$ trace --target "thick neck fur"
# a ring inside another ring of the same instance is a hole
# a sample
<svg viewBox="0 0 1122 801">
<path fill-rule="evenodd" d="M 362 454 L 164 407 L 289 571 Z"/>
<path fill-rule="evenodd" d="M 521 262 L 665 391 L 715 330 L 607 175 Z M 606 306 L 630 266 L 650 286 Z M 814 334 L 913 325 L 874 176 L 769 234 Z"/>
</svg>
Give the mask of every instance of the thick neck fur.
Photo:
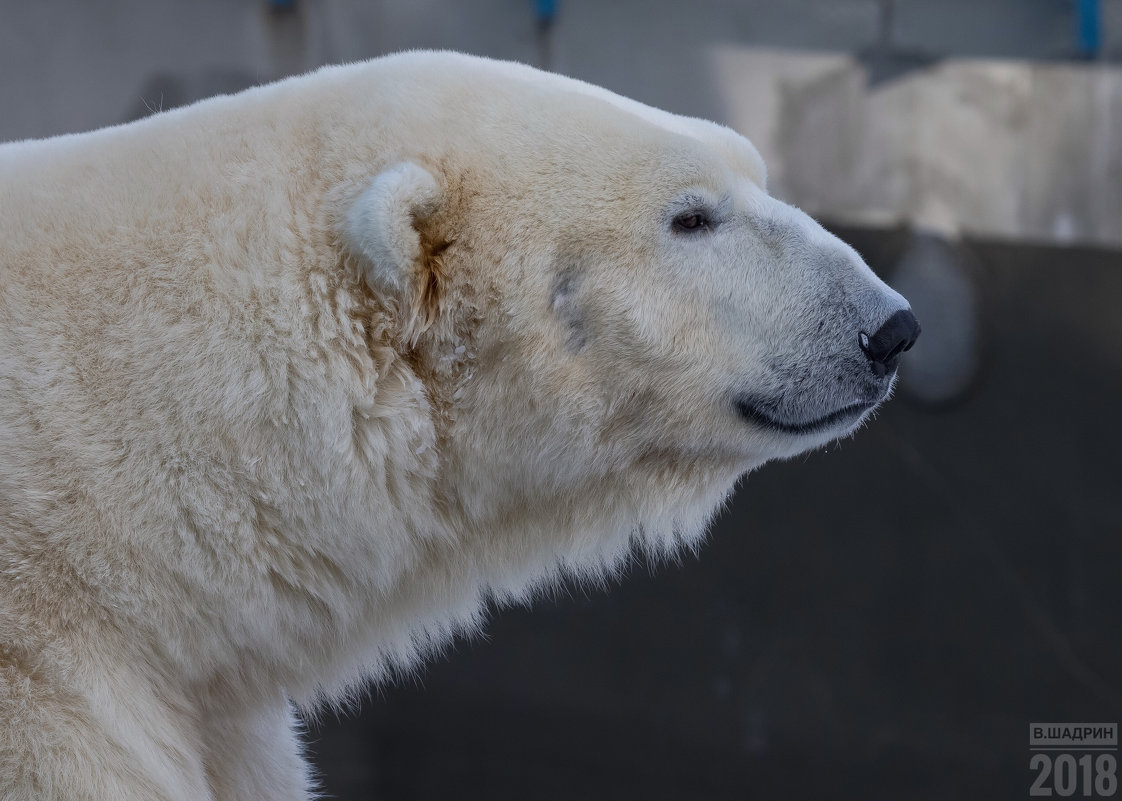
<svg viewBox="0 0 1122 801">
<path fill-rule="evenodd" d="M 737 471 L 636 454 L 598 457 L 595 442 L 574 441 L 567 456 L 586 466 L 547 484 L 527 480 L 526 464 L 509 463 L 495 424 L 475 430 L 456 419 L 459 386 L 471 372 L 471 332 L 494 308 L 450 309 L 458 321 L 407 350 L 395 333 L 395 322 L 346 264 L 333 233 L 331 199 L 366 175 L 348 175 L 308 112 L 275 121 L 274 136 L 289 140 L 275 152 L 323 152 L 296 175 L 260 142 L 218 162 L 197 146 L 198 164 L 176 164 L 160 196 L 144 199 L 146 220 L 124 217 L 137 200 L 113 194 L 129 170 L 158 170 L 184 156 L 174 137 L 67 140 L 17 146 L 0 165 L 8 173 L 11 199 L 0 211 L 29 223 L 4 244 L 5 262 L 51 265 L 4 278 L 12 308 L 41 309 L 18 335 L 58 341 L 58 361 L 21 363 L 6 374 L 26 377 L 4 386 L 7 409 L 36 409 L 31 415 L 0 412 L 0 435 L 22 448 L 6 450 L 0 468 L 2 561 L 24 566 L 1 585 L 6 611 L 0 631 L 31 663 L 42 650 L 86 649 L 67 659 L 111 666 L 141 659 L 171 686 L 215 704 L 247 704 L 281 690 L 301 700 L 336 692 L 359 676 L 408 666 L 453 634 L 478 626 L 489 599 L 520 599 L 563 574 L 602 575 L 618 566 L 635 540 L 657 553 L 696 541 Z M 42 239 L 32 228 L 40 199 L 17 165 L 30 156 L 69 176 L 59 182 L 88 217 L 79 238 Z M 167 115 L 142 125 L 175 129 L 181 137 L 239 136 L 221 100 L 191 116 Z M 545 410 L 530 420 L 542 442 L 558 442 Z M 113 232 L 122 225 L 145 231 L 123 251 Z M 55 462 L 23 460 L 19 453 L 55 454 Z M 182 219 L 205 220 L 203 227 L 183 227 Z"/>
</svg>

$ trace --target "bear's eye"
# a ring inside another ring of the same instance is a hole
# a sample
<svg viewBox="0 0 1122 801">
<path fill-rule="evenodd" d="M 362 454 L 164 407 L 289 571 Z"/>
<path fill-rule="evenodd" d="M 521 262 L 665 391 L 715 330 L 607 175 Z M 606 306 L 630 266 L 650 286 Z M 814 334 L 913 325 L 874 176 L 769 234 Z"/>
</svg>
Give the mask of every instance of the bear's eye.
<svg viewBox="0 0 1122 801">
<path fill-rule="evenodd" d="M 680 214 L 674 218 L 672 227 L 677 232 L 692 233 L 707 230 L 711 227 L 709 218 L 704 212 L 698 211 L 693 211 Z"/>
</svg>

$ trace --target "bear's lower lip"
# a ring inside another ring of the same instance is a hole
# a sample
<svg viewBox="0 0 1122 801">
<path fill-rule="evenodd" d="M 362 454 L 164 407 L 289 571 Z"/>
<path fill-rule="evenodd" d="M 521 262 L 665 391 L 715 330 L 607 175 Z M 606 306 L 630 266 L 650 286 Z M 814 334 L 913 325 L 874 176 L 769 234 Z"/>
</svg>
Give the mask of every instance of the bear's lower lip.
<svg viewBox="0 0 1122 801">
<path fill-rule="evenodd" d="M 738 412 L 747 420 L 762 427 L 788 434 L 799 435 L 818 433 L 854 422 L 867 412 L 876 406 L 876 403 L 862 402 L 851 404 L 821 417 L 807 421 L 797 421 L 783 420 L 764 411 L 757 405 L 748 400 L 740 400 L 736 404 Z"/>
</svg>

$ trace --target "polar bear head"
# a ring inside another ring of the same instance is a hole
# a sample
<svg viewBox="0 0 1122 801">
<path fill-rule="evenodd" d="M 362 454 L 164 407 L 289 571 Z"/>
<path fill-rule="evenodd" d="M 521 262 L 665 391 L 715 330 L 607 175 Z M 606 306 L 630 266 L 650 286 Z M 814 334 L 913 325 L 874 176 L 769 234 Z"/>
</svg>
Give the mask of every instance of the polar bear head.
<svg viewBox="0 0 1122 801">
<path fill-rule="evenodd" d="M 514 521 L 531 529 L 535 509 L 553 526 L 571 522 L 571 540 L 551 551 L 565 559 L 584 539 L 620 542 L 635 533 L 656 544 L 694 537 L 739 476 L 771 459 L 789 457 L 852 433 L 892 391 L 898 354 L 912 345 L 919 330 L 906 301 L 876 277 L 855 252 L 801 211 L 768 195 L 764 164 L 749 141 L 722 126 L 658 111 L 581 83 L 512 65 L 473 61 L 437 65 L 439 93 L 417 91 L 396 117 L 410 132 L 349 194 L 343 235 L 373 293 L 387 302 L 396 344 L 433 402 L 446 498 L 465 524 L 488 532 Z M 411 96 L 413 81 L 433 78 L 403 72 L 401 94 Z"/>
</svg>

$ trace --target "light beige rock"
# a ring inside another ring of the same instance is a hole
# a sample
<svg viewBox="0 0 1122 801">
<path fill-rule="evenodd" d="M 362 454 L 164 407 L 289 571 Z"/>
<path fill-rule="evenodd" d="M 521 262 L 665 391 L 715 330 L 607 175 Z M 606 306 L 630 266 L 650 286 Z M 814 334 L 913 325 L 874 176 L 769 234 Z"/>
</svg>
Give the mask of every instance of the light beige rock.
<svg viewBox="0 0 1122 801">
<path fill-rule="evenodd" d="M 839 222 L 884 225 L 903 223 L 949 235 L 967 234 L 1049 243 L 1077 243 L 1122 247 L 1122 69 L 1110 66 L 957 59 L 944 61 L 870 88 L 862 65 L 852 56 L 727 47 L 713 50 L 711 64 L 727 106 L 727 121 L 755 141 L 770 168 L 773 192 L 817 215 Z"/>
</svg>

